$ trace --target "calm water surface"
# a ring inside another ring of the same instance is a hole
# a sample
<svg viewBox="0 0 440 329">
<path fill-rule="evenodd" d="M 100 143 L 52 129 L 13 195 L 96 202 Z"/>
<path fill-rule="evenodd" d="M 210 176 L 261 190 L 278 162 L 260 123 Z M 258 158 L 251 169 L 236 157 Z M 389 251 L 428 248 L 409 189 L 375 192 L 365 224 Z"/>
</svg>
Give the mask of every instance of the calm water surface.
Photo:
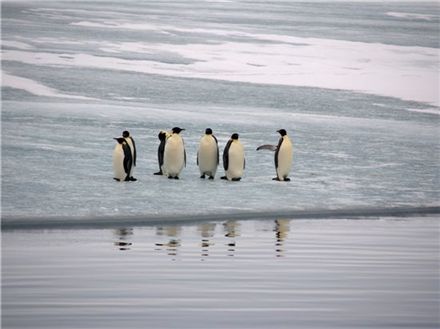
<svg viewBox="0 0 440 329">
<path fill-rule="evenodd" d="M 2 235 L 2 328 L 330 328 L 437 328 L 439 324 L 439 222 L 436 217 L 360 220 L 295 220 L 223 221 L 148 227 L 123 227 L 112 229 L 5 231 Z"/>
</svg>

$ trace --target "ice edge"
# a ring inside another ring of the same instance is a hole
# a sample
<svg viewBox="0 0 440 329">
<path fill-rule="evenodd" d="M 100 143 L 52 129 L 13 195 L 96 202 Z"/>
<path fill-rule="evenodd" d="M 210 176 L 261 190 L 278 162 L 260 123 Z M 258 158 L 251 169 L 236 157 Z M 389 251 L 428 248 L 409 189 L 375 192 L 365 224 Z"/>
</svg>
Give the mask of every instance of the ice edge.
<svg viewBox="0 0 440 329">
<path fill-rule="evenodd" d="M 337 218 L 346 219 L 356 219 L 363 218 L 370 219 L 386 217 L 403 217 L 422 216 L 440 214 L 440 206 L 425 207 L 421 207 L 361 208 L 331 209 L 287 210 L 247 211 L 240 211 L 228 213 L 207 214 L 155 215 L 148 214 L 144 215 L 125 216 L 115 215 L 87 217 L 83 216 L 44 216 L 39 217 L 25 216 L 2 216 L 2 230 L 58 229 L 101 228 L 127 226 L 147 226 L 161 224 L 165 225 L 179 223 L 186 223 L 206 221 L 238 220 L 292 218 L 290 219 L 333 219 Z"/>
</svg>

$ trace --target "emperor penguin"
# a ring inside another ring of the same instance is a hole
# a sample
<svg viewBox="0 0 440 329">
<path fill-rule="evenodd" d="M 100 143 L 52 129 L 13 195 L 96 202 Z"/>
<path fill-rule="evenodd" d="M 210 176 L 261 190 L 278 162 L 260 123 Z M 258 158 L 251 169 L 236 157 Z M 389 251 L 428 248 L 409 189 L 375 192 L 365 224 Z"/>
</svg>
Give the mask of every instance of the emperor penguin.
<svg viewBox="0 0 440 329">
<path fill-rule="evenodd" d="M 291 168 L 293 159 L 293 146 L 291 141 L 285 129 L 281 129 L 277 131 L 281 136 L 278 143 L 277 150 L 276 148 L 274 159 L 277 177 L 272 180 L 285 181 L 290 181 L 290 178 L 288 178 Z"/>
<path fill-rule="evenodd" d="M 217 169 L 219 162 L 219 151 L 217 138 L 213 134 L 212 128 L 208 128 L 205 130 L 205 134 L 200 140 L 199 146 L 197 154 L 197 165 L 199 166 L 200 174 L 201 174 L 200 178 L 205 178 L 205 175 L 208 175 L 210 180 L 214 179 Z"/>
<path fill-rule="evenodd" d="M 179 175 L 183 169 L 186 164 L 186 153 L 183 140 L 179 133 L 185 129 L 174 127 L 171 134 L 166 140 L 164 149 L 164 153 L 162 170 L 164 175 L 171 179 L 179 179 Z"/>
<path fill-rule="evenodd" d="M 159 141 L 160 139 L 160 144 L 159 144 L 157 153 L 158 157 L 158 159 L 159 171 L 153 174 L 156 175 L 163 175 L 162 167 L 164 162 L 164 153 L 166 140 L 170 135 L 168 132 L 164 131 L 160 131 L 158 135 Z"/>
<path fill-rule="evenodd" d="M 136 145 L 134 140 L 129 131 L 123 131 L 122 135 L 128 144 L 130 148 L 132 157 L 132 165 L 130 169 L 130 171 L 129 180 L 134 181 L 138 180 L 137 179 L 133 177 L 134 169 L 134 168 L 136 165 L 136 160 L 137 156 L 136 149 Z"/>
<path fill-rule="evenodd" d="M 221 177 L 221 179 L 226 179 L 232 181 L 239 181 L 243 174 L 245 167 L 245 163 L 244 148 L 238 139 L 240 134 L 234 133 L 228 141 L 223 153 L 223 163 L 225 171 L 225 176 Z"/>
<path fill-rule="evenodd" d="M 113 159 L 113 164 L 114 180 L 119 181 L 130 181 L 130 172 L 132 165 L 132 155 L 131 150 L 127 142 L 122 136 L 118 138 L 114 138 L 117 142 L 113 152 L 112 161 Z"/>
</svg>

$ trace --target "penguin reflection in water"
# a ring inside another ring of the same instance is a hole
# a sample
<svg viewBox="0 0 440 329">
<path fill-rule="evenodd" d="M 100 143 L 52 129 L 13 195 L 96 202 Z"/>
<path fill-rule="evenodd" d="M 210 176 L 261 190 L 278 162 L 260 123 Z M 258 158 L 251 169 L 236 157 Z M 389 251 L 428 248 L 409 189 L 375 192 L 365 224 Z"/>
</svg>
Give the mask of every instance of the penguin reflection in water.
<svg viewBox="0 0 440 329">
<path fill-rule="evenodd" d="M 201 174 L 200 178 L 204 179 L 207 174 L 212 181 L 215 176 L 219 162 L 219 151 L 217 138 L 213 134 L 212 128 L 207 128 L 205 131 L 205 135 L 200 139 L 199 148 L 197 154 L 197 165 L 199 166 L 200 174 Z"/>
<path fill-rule="evenodd" d="M 186 164 L 186 153 L 183 140 L 179 133 L 185 129 L 174 127 L 170 136 L 166 140 L 164 150 L 163 164 L 162 168 L 163 174 L 167 176 L 170 179 L 179 179 L 179 176 Z"/>
<path fill-rule="evenodd" d="M 278 145 L 262 145 L 257 148 L 257 151 L 264 149 L 275 151 L 274 161 L 277 177 L 273 178 L 273 180 L 282 181 L 290 181 L 289 175 L 291 169 L 293 156 L 293 146 L 291 141 L 285 129 L 281 129 L 277 131 L 281 136 L 279 140 Z"/>
<path fill-rule="evenodd" d="M 132 166 L 132 153 L 130 147 L 124 137 L 120 137 L 118 138 L 114 138 L 117 142 L 113 152 L 113 164 L 114 180 L 119 181 L 130 181 L 130 173 Z"/>
<path fill-rule="evenodd" d="M 132 181 L 136 181 L 137 179 L 133 177 L 134 169 L 134 168 L 136 165 L 136 160 L 137 156 L 136 151 L 136 145 L 134 140 L 130 133 L 127 131 L 123 131 L 122 135 L 129 146 L 131 151 L 132 159 L 132 164 L 130 169 L 129 180 Z"/>
<path fill-rule="evenodd" d="M 223 163 L 225 171 L 225 176 L 221 177 L 221 179 L 226 179 L 230 181 L 240 181 L 242 177 L 245 166 L 244 148 L 238 139 L 239 139 L 239 135 L 235 132 L 231 137 L 226 146 L 223 153 Z"/>
</svg>

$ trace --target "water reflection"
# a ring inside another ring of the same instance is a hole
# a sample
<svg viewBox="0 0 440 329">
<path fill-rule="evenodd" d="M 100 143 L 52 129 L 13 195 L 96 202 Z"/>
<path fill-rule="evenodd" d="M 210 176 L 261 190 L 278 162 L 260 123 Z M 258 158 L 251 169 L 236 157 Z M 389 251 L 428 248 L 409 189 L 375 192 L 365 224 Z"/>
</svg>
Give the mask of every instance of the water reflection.
<svg viewBox="0 0 440 329">
<path fill-rule="evenodd" d="M 114 242 L 115 246 L 117 246 L 119 250 L 123 251 L 128 250 L 131 248 L 132 244 L 130 241 L 131 237 L 133 234 L 133 229 L 131 228 L 119 228 L 114 231 L 115 236 L 117 237 L 117 241 Z"/>
<path fill-rule="evenodd" d="M 216 225 L 215 223 L 203 223 L 198 225 L 198 231 L 201 237 L 201 252 L 202 260 L 204 260 L 204 258 L 209 256 L 209 247 L 215 244 L 210 239 L 214 236 Z"/>
<path fill-rule="evenodd" d="M 225 235 L 228 239 L 228 242 L 226 243 L 227 249 L 227 255 L 231 257 L 235 256 L 236 248 L 236 240 L 235 238 L 240 236 L 240 225 L 238 221 L 233 220 L 229 220 L 224 223 L 223 224 Z"/>
<path fill-rule="evenodd" d="M 290 230 L 290 220 L 282 219 L 279 219 L 275 220 L 275 225 L 274 229 L 276 238 L 275 249 L 277 258 L 278 257 L 283 257 L 285 252 L 285 248 L 284 244 L 286 239 L 287 239 L 289 230 Z"/>
<path fill-rule="evenodd" d="M 180 235 L 183 227 L 176 225 L 171 226 L 162 226 L 156 228 L 156 237 L 165 237 L 165 242 L 154 243 L 156 247 L 155 250 L 158 251 L 166 251 L 166 253 L 174 259 L 178 254 L 179 249 L 181 245 Z"/>
<path fill-rule="evenodd" d="M 230 220 L 222 222 L 205 222 L 194 225 L 171 225 L 151 227 L 144 230 L 151 236 L 138 238 L 147 249 L 151 250 L 151 244 L 154 244 L 154 251 L 165 254 L 175 260 L 184 254 L 189 256 L 196 257 L 203 261 L 209 258 L 218 255 L 233 257 L 240 255 L 244 255 L 251 250 L 256 251 L 261 248 L 258 252 L 265 253 L 269 251 L 277 257 L 285 257 L 287 252 L 287 241 L 289 237 L 290 225 L 290 220 L 286 219 L 278 219 L 271 222 L 244 221 Z M 133 228 L 121 228 L 113 231 L 116 238 L 114 244 L 120 250 L 124 251 L 133 249 Z M 272 246 L 272 251 L 268 250 L 266 246 Z M 242 235 L 245 230 L 249 230 L 248 234 Z"/>
</svg>

